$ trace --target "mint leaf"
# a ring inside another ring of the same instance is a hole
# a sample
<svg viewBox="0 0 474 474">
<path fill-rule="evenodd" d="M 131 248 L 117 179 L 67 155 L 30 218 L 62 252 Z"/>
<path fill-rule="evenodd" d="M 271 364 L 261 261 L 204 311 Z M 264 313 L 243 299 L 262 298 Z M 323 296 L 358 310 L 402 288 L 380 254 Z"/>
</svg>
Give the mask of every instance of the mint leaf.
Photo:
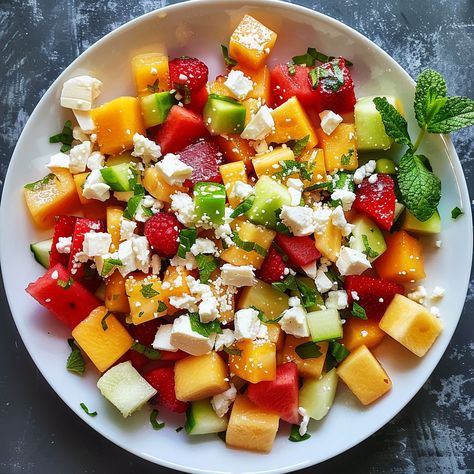
<svg viewBox="0 0 474 474">
<path fill-rule="evenodd" d="M 444 105 L 447 88 L 444 78 L 437 72 L 431 69 L 426 69 L 418 76 L 416 86 L 414 102 L 414 106 L 415 116 L 420 127 L 421 128 L 425 128 L 430 121 L 431 117 L 436 113 L 440 106 Z"/>
<path fill-rule="evenodd" d="M 149 299 L 159 295 L 160 293 L 153 288 L 153 283 L 148 283 L 150 284 L 142 284 L 141 287 L 140 291 L 143 297 Z"/>
<path fill-rule="evenodd" d="M 153 93 L 151 94 L 159 92 L 159 79 L 157 78 L 152 85 L 148 84 L 147 87 L 148 92 Z"/>
<path fill-rule="evenodd" d="M 242 352 L 242 350 L 232 346 L 224 346 L 223 351 L 230 355 L 232 355 L 241 356 Z"/>
<path fill-rule="evenodd" d="M 254 242 L 246 241 L 241 240 L 240 237 L 237 232 L 233 232 L 232 240 L 236 245 L 236 246 L 242 249 L 247 252 L 255 251 L 256 252 L 260 255 L 264 257 L 266 257 L 267 253 L 267 250 L 262 247 Z"/>
<path fill-rule="evenodd" d="M 230 57 L 229 54 L 227 46 L 223 45 L 221 45 L 221 48 L 225 63 L 228 67 L 232 67 L 237 65 L 238 64 L 236 60 Z"/>
<path fill-rule="evenodd" d="M 151 360 L 157 360 L 161 358 L 161 353 L 157 350 L 153 348 L 149 347 L 146 346 L 136 341 L 132 344 L 132 345 L 130 349 L 142 354 L 146 357 Z"/>
<path fill-rule="evenodd" d="M 365 309 L 356 302 L 354 300 L 351 313 L 353 316 L 363 320 L 367 320 L 368 319 Z"/>
<path fill-rule="evenodd" d="M 427 131 L 431 133 L 441 133 L 445 134 L 450 133 L 456 130 L 474 125 L 474 100 L 464 97 L 459 97 L 448 97 L 445 102 L 433 116 L 427 125 Z"/>
<path fill-rule="evenodd" d="M 142 199 L 145 195 L 145 191 L 143 186 L 137 183 L 134 187 L 134 196 L 128 200 L 126 209 L 124 211 L 123 215 L 126 219 L 133 220 L 136 212 L 140 203 Z"/>
<path fill-rule="evenodd" d="M 272 283 L 272 287 L 276 290 L 283 293 L 284 292 L 288 290 L 296 290 L 298 289 L 297 282 L 296 278 L 292 275 L 288 275 L 283 281 L 279 282 L 274 282 Z"/>
<path fill-rule="evenodd" d="M 70 150 L 72 146 L 73 139 L 73 128 L 71 120 L 67 120 L 64 125 L 61 133 L 54 135 L 49 138 L 49 143 L 61 143 L 62 145 L 60 151 L 64 153 Z"/>
<path fill-rule="evenodd" d="M 47 185 L 57 177 L 52 173 L 50 173 L 43 178 L 35 182 L 24 185 L 24 188 L 34 192 L 40 190 Z"/>
<path fill-rule="evenodd" d="M 198 254 L 195 258 L 198 267 L 200 278 L 201 283 L 207 283 L 212 273 L 218 268 L 219 264 L 218 260 L 214 257 L 210 255 Z"/>
<path fill-rule="evenodd" d="M 462 215 L 464 214 L 462 210 L 457 206 L 452 209 L 451 214 L 452 219 L 456 219 Z"/>
<path fill-rule="evenodd" d="M 198 313 L 190 313 L 189 316 L 192 330 L 205 337 L 209 337 L 212 334 L 222 334 L 222 329 L 218 320 L 217 319 L 213 321 L 206 323 L 201 323 Z"/>
<path fill-rule="evenodd" d="M 373 100 L 377 110 L 381 115 L 386 134 L 394 139 L 397 144 L 405 144 L 411 148 L 412 146 L 411 140 L 407 128 L 407 123 L 403 116 L 399 113 L 395 107 L 389 103 L 385 97 L 375 97 Z"/>
<path fill-rule="evenodd" d="M 323 354 L 320 352 L 320 348 L 315 342 L 309 341 L 299 345 L 295 347 L 295 352 L 301 359 L 316 358 L 320 357 Z"/>
<path fill-rule="evenodd" d="M 237 206 L 230 216 L 231 220 L 241 215 L 246 213 L 252 206 L 255 199 L 255 195 L 253 194 L 249 196 Z"/>
<path fill-rule="evenodd" d="M 432 216 L 437 207 L 441 197 L 441 180 L 436 176 L 426 167 L 425 160 L 428 160 L 422 155 L 414 155 L 409 149 L 399 162 L 398 183 L 403 200 L 410 212 L 420 221 L 426 221 Z"/>
<path fill-rule="evenodd" d="M 296 281 L 298 289 L 300 293 L 301 299 L 301 303 L 304 308 L 308 308 L 316 304 L 318 295 L 317 290 L 306 284 L 302 280 L 298 279 Z"/>
<path fill-rule="evenodd" d="M 103 318 L 102 317 L 101 324 L 102 328 L 104 331 L 108 330 L 108 326 L 106 321 L 108 317 L 112 315 L 113 314 L 109 311 L 107 311 L 107 312 Z"/>
<path fill-rule="evenodd" d="M 80 405 L 82 409 L 83 409 L 86 414 L 92 417 L 98 416 L 96 411 L 92 412 L 90 412 L 88 408 L 85 404 L 86 403 L 81 402 Z"/>
<path fill-rule="evenodd" d="M 73 339 L 68 339 L 68 343 L 71 349 L 71 352 L 68 357 L 66 365 L 67 370 L 77 373 L 80 375 L 84 375 L 86 364 L 85 366 L 85 361 L 79 348 L 75 343 Z"/>
<path fill-rule="evenodd" d="M 329 343 L 329 352 L 336 361 L 338 363 L 342 362 L 350 353 L 351 352 L 347 349 L 340 343 L 336 341 L 334 341 Z"/>
<path fill-rule="evenodd" d="M 369 242 L 368 237 L 366 234 L 362 234 L 361 236 L 363 244 L 365 248 L 365 250 L 367 257 L 375 259 L 373 258 L 375 258 L 380 255 L 379 254 L 379 253 L 373 250 L 370 246 Z"/>
<path fill-rule="evenodd" d="M 283 315 L 283 314 L 276 318 L 272 319 L 270 319 L 266 318 L 264 314 L 261 310 L 254 306 L 250 306 L 250 308 L 251 308 L 258 312 L 257 316 L 259 320 L 265 324 L 276 324 L 282 319 Z"/>
<path fill-rule="evenodd" d="M 159 422 L 158 423 L 157 418 L 159 414 L 158 410 L 155 409 L 154 408 L 150 414 L 149 420 L 154 430 L 158 430 L 162 429 L 165 425 L 165 423 L 163 422 Z"/>
<path fill-rule="evenodd" d="M 296 140 L 293 146 L 293 152 L 295 157 L 298 157 L 306 147 L 308 143 L 310 137 L 311 136 L 307 135 L 306 136 L 300 139 Z"/>
<path fill-rule="evenodd" d="M 109 257 L 104 260 L 102 269 L 101 274 L 102 277 L 106 277 L 112 270 L 115 266 L 121 266 L 123 265 L 122 261 L 118 258 Z"/>
<path fill-rule="evenodd" d="M 310 438 L 312 436 L 308 433 L 303 434 L 305 435 L 300 435 L 299 430 L 299 425 L 292 425 L 290 435 L 288 439 L 293 442 L 299 442 L 304 441 Z"/>
<path fill-rule="evenodd" d="M 179 238 L 179 247 L 177 252 L 178 256 L 182 258 L 186 258 L 186 253 L 189 252 L 192 246 L 196 241 L 197 236 L 197 232 L 195 228 L 188 228 L 180 231 Z"/>
</svg>

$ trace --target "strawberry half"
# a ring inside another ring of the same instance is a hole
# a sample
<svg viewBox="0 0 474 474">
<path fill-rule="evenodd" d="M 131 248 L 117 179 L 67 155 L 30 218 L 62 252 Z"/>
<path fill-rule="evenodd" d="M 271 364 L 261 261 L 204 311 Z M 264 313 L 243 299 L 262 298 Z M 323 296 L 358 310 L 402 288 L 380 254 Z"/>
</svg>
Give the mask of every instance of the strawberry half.
<svg viewBox="0 0 474 474">
<path fill-rule="evenodd" d="M 175 390 L 174 367 L 160 367 L 151 370 L 144 374 L 144 378 L 158 391 L 158 404 L 176 413 L 184 413 L 188 407 L 187 403 L 177 400 Z"/>
<path fill-rule="evenodd" d="M 196 58 L 186 57 L 178 57 L 169 62 L 169 70 L 172 87 L 178 89 L 179 91 L 184 90 L 186 86 L 191 91 L 195 91 L 205 86 L 208 80 L 208 67 L 203 62 Z"/>
<path fill-rule="evenodd" d="M 388 306 L 396 294 L 404 294 L 404 287 L 398 284 L 385 280 L 366 276 L 350 275 L 345 277 L 344 286 L 348 294 L 348 301 L 350 305 L 355 301 L 365 310 L 366 314 L 369 319 L 380 319 L 385 312 Z M 352 291 L 358 295 L 354 300 Z"/>
<path fill-rule="evenodd" d="M 179 245 L 179 234 L 182 226 L 173 213 L 159 212 L 147 220 L 144 227 L 144 233 L 150 245 L 160 256 L 165 258 L 173 257 L 177 253 Z"/>
<path fill-rule="evenodd" d="M 268 283 L 278 282 L 284 279 L 286 267 L 282 257 L 280 255 L 274 248 L 271 248 L 269 253 L 265 259 L 258 273 L 260 279 Z"/>
<path fill-rule="evenodd" d="M 390 230 L 394 221 L 396 197 L 394 189 L 394 182 L 391 176 L 387 174 L 377 174 L 377 180 L 371 184 L 368 178 L 364 179 L 356 191 L 356 198 L 353 205 L 353 209 L 366 214 L 382 229 L 386 231 Z"/>
</svg>

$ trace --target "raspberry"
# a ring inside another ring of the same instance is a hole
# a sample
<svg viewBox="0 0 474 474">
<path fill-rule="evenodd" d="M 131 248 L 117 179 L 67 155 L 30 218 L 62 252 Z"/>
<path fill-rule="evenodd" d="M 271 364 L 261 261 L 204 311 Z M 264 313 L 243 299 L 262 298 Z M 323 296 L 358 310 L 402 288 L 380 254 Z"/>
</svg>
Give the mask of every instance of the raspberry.
<svg viewBox="0 0 474 474">
<path fill-rule="evenodd" d="M 168 213 L 157 213 L 145 222 L 144 233 L 147 238 L 150 245 L 162 257 L 172 257 L 176 255 L 179 245 L 179 234 L 182 226 L 177 219 L 174 214 Z"/>
<path fill-rule="evenodd" d="M 174 368 L 172 367 L 159 367 L 147 372 L 144 376 L 148 383 L 154 387 L 158 392 L 158 403 L 164 407 L 176 413 L 182 413 L 186 411 L 188 404 L 184 402 L 177 400 L 175 391 Z"/>
<path fill-rule="evenodd" d="M 208 78 L 208 67 L 203 62 L 198 59 L 189 57 L 178 57 L 169 62 L 169 70 L 172 87 L 180 90 L 186 86 L 192 91 L 200 89 L 206 85 Z"/>
<path fill-rule="evenodd" d="M 263 263 L 259 273 L 260 279 L 266 282 L 271 283 L 280 281 L 284 278 L 286 266 L 281 256 L 276 250 L 272 248 Z"/>
</svg>

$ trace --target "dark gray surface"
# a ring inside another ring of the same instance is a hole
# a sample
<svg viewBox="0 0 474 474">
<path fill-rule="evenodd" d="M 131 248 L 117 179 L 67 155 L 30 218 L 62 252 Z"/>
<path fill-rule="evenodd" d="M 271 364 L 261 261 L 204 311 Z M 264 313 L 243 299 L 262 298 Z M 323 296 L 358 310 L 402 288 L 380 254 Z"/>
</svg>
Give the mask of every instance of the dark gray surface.
<svg viewBox="0 0 474 474">
<path fill-rule="evenodd" d="M 59 73 L 78 55 L 103 35 L 132 18 L 175 1 L 129 0 L 91 1 L 69 0 L 0 0 L 0 117 L 0 178 L 3 182 L 10 157 L 21 130 L 39 99 Z M 474 414 L 473 333 L 471 317 L 474 307 L 472 282 L 462 318 L 448 350 L 430 379 L 410 404 L 391 422 L 372 437 L 346 453 L 305 472 L 398 473 L 454 473 L 474 470 L 473 418 Z M 22 344 L 12 319 L 2 290 L 0 306 L 2 322 L 0 333 L 0 473 L 81 473 L 172 472 L 135 457 L 110 443 L 72 414 L 40 375 Z M 472 68 L 474 61 L 474 2 L 470 0 L 367 1 L 363 0 L 323 0 L 298 2 L 342 21 L 369 37 L 391 55 L 414 77 L 427 65 L 434 67 L 446 76 L 450 93 L 473 97 Z M 474 155 L 472 146 L 474 134 L 472 129 L 454 134 L 454 142 L 464 167 L 471 194 L 474 189 Z"/>
</svg>

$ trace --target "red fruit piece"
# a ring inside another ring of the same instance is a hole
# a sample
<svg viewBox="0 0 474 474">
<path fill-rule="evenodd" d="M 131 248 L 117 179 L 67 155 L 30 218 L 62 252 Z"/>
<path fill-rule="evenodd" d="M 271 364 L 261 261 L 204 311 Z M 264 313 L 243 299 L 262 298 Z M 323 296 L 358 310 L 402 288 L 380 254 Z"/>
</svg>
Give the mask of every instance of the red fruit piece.
<svg viewBox="0 0 474 474">
<path fill-rule="evenodd" d="M 188 354 L 183 351 L 179 350 L 175 352 L 172 352 L 160 350 L 161 355 L 160 360 L 163 361 L 176 361 L 184 358 L 189 356 L 189 354 Z"/>
<path fill-rule="evenodd" d="M 159 319 L 155 319 L 150 321 L 136 325 L 130 325 L 129 331 L 132 337 L 137 341 L 142 344 L 146 346 L 151 346 L 154 340 L 157 331 L 161 323 Z"/>
<path fill-rule="evenodd" d="M 78 218 L 74 216 L 59 216 L 57 220 L 54 228 L 54 232 L 51 251 L 50 256 L 50 268 L 60 262 L 65 268 L 68 264 L 70 255 L 67 253 L 59 253 L 56 247 L 60 237 L 72 237 L 74 232 L 75 224 Z"/>
<path fill-rule="evenodd" d="M 158 392 L 158 404 L 176 413 L 184 413 L 188 407 L 187 403 L 177 400 L 175 392 L 174 367 L 160 367 L 151 370 L 144 375 L 144 377 Z"/>
<path fill-rule="evenodd" d="M 200 60 L 196 58 L 186 57 L 180 57 L 174 59 L 169 62 L 169 66 L 170 80 L 173 87 L 179 90 L 184 89 L 184 86 L 188 87 L 192 92 L 200 89 L 206 85 L 208 78 L 208 67 Z"/>
<path fill-rule="evenodd" d="M 72 279 L 70 273 L 59 263 L 54 266 L 49 268 L 47 272 L 37 280 L 29 284 L 26 291 L 58 319 L 65 324 L 72 330 L 78 324 L 89 315 L 91 311 L 103 303 L 99 300 L 80 283 Z"/>
<path fill-rule="evenodd" d="M 282 419 L 292 424 L 299 424 L 298 405 L 298 371 L 295 362 L 290 362 L 276 367 L 276 377 L 274 381 L 263 381 L 256 384 L 249 384 L 247 394 L 249 399 L 256 405 L 264 409 L 273 411 L 279 414 Z"/>
<path fill-rule="evenodd" d="M 122 357 L 116 361 L 114 365 L 117 365 L 123 362 L 130 361 L 136 370 L 141 373 L 143 369 L 150 361 L 147 357 L 142 354 L 138 352 L 133 350 L 128 350 Z"/>
<path fill-rule="evenodd" d="M 203 109 L 207 101 L 209 95 L 206 87 L 202 87 L 201 89 L 191 92 L 190 97 L 190 101 L 188 104 L 184 104 L 184 107 L 197 113 L 202 114 Z"/>
<path fill-rule="evenodd" d="M 368 318 L 379 319 L 381 318 L 395 295 L 404 293 L 404 287 L 398 284 L 385 280 L 366 276 L 350 275 L 345 278 L 344 286 L 348 294 L 348 301 L 350 305 L 355 301 L 364 309 Z M 353 298 L 352 292 L 357 293 L 358 300 Z"/>
<path fill-rule="evenodd" d="M 159 129 L 153 139 L 157 143 L 161 146 L 161 150 L 163 154 L 174 152 L 178 152 L 195 141 L 200 138 L 207 138 L 209 133 L 204 123 L 201 115 L 185 108 L 176 105 L 171 108 L 165 121 Z"/>
<path fill-rule="evenodd" d="M 272 91 L 273 103 L 275 107 L 280 105 L 295 95 L 304 107 L 314 105 L 318 97 L 316 92 L 312 87 L 308 75 L 312 68 L 299 65 L 294 65 L 295 74 L 291 76 L 287 63 L 276 65 L 270 74 L 270 78 Z"/>
<path fill-rule="evenodd" d="M 329 77 L 321 77 L 315 90 L 317 95 L 316 102 L 316 107 L 318 112 L 325 110 L 331 110 L 337 113 L 343 113 L 352 112 L 356 101 L 354 89 L 354 84 L 349 70 L 345 62 L 344 58 L 340 57 L 322 65 L 321 68 L 329 72 Z M 341 86 L 338 82 L 338 78 L 342 78 L 343 83 Z"/>
<path fill-rule="evenodd" d="M 316 249 L 314 240 L 307 236 L 289 236 L 281 234 L 277 234 L 275 240 L 278 245 L 288 257 L 288 262 L 291 266 L 296 267 L 305 266 L 315 261 L 321 256 L 320 252 Z"/>
<path fill-rule="evenodd" d="M 179 234 L 182 226 L 173 213 L 167 213 L 161 212 L 156 214 L 147 220 L 144 227 L 144 234 L 147 238 L 150 245 L 160 256 L 166 258 L 175 256 L 179 246 Z"/>
<path fill-rule="evenodd" d="M 370 183 L 367 177 L 357 188 L 356 193 L 356 198 L 353 205 L 353 209 L 366 214 L 373 219 L 378 226 L 385 231 L 389 231 L 393 224 L 395 212 L 396 195 L 394 189 L 394 182 L 391 176 L 387 174 L 378 174 L 377 179 L 374 183 Z"/>
<path fill-rule="evenodd" d="M 271 248 L 269 253 L 263 262 L 261 267 L 259 271 L 259 278 L 264 281 L 271 284 L 271 283 L 280 281 L 284 279 L 286 266 L 283 259 L 277 251 L 273 248 Z"/>
<path fill-rule="evenodd" d="M 222 177 L 219 170 L 219 167 L 222 163 L 222 154 L 215 142 L 203 140 L 190 145 L 179 153 L 180 160 L 193 168 L 192 176 L 184 182 L 184 186 L 190 187 L 199 182 L 222 182 Z"/>
</svg>

